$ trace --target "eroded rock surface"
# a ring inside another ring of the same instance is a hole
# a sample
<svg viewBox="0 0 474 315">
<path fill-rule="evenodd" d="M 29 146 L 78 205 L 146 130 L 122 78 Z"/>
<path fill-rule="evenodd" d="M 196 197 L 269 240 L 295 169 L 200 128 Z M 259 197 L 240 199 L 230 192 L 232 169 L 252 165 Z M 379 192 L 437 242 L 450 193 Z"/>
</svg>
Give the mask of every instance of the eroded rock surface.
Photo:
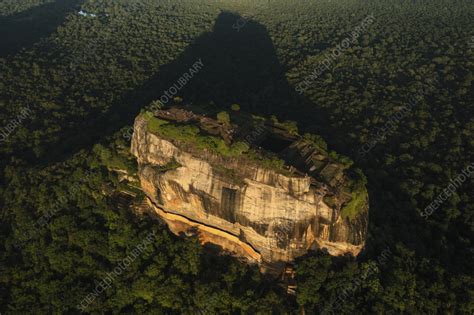
<svg viewBox="0 0 474 315">
<path fill-rule="evenodd" d="M 288 262 L 312 249 L 326 248 L 331 255 L 358 254 L 364 245 L 367 223 L 367 196 L 363 196 L 363 204 L 354 217 L 342 216 L 342 208 L 351 201 L 351 181 L 348 176 L 348 170 L 299 136 L 290 136 L 285 139 L 289 145 L 278 149 L 278 153 L 287 166 L 281 170 L 263 166 L 243 154 L 236 156 L 224 156 L 211 150 L 197 149 L 190 143 L 170 138 L 149 130 L 149 118 L 142 114 L 135 121 L 132 143 L 132 152 L 137 158 L 139 169 L 138 173 L 142 188 L 151 206 L 175 234 L 188 233 L 197 234 L 203 243 L 209 242 L 220 246 L 225 250 L 255 262 Z M 188 111 L 175 109 L 156 112 L 154 116 L 174 122 L 201 124 L 202 133 L 211 126 L 215 134 L 224 134 L 229 130 L 226 141 L 235 137 L 243 139 L 245 132 L 231 126 L 219 129 L 219 122 L 206 117 L 197 116 Z M 282 131 L 270 124 L 264 127 L 268 142 L 274 141 Z M 206 123 L 207 128 L 202 126 L 201 119 Z"/>
</svg>

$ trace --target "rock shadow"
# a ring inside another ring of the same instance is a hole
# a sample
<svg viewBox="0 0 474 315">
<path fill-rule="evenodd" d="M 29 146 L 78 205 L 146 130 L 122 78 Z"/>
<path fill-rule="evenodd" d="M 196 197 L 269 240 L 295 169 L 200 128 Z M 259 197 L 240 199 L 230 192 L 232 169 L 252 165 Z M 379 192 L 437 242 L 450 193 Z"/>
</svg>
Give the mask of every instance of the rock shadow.
<svg viewBox="0 0 474 315">
<path fill-rule="evenodd" d="M 0 43 L 0 58 L 17 53 L 20 49 L 30 47 L 43 38 L 47 37 L 56 30 L 58 26 L 62 24 L 67 14 L 72 11 L 78 9 L 85 0 L 57 0 L 57 1 L 45 4 L 5 17 L 0 17 L 0 38 L 2 39 Z"/>
<path fill-rule="evenodd" d="M 215 104 L 218 108 L 229 110 L 231 104 L 236 103 L 240 105 L 243 110 L 260 114 L 281 116 L 282 119 L 293 119 L 299 121 L 307 117 L 310 102 L 296 92 L 288 82 L 285 76 L 285 67 L 279 62 L 275 48 L 266 27 L 255 21 L 244 18 L 234 13 L 223 11 L 216 20 L 212 32 L 205 33 L 197 38 L 175 61 L 161 68 L 156 77 L 149 81 L 146 85 L 146 89 L 150 94 L 146 101 L 157 99 L 166 94 L 171 95 L 170 91 L 177 87 L 178 92 L 174 94 L 183 97 L 185 101 L 200 105 Z M 194 63 L 200 60 L 204 67 L 181 87 L 178 81 L 183 74 L 187 73 Z"/>
<path fill-rule="evenodd" d="M 238 103 L 244 111 L 257 114 L 277 116 L 279 120 L 296 120 L 301 127 L 318 126 L 317 120 L 323 121 L 324 114 L 317 114 L 317 108 L 303 96 L 298 94 L 288 82 L 285 76 L 285 67 L 279 62 L 274 45 L 265 26 L 255 21 L 244 18 L 237 14 L 224 11 L 219 14 L 211 32 L 206 32 L 198 37 L 172 62 L 163 66 L 148 80 L 136 89 L 122 96 L 111 106 L 109 111 L 101 114 L 94 113 L 83 119 L 84 122 L 75 128 L 67 131 L 67 135 L 62 143 L 53 145 L 45 150 L 49 154 L 42 163 L 49 163 L 60 160 L 82 148 L 86 148 L 105 139 L 125 126 L 131 126 L 140 109 L 165 95 L 183 97 L 183 103 L 204 106 L 213 105 L 216 111 L 230 109 L 231 104 Z M 204 66 L 183 85 L 179 81 L 199 59 Z M 86 138 L 83 133 L 84 129 L 88 131 Z M 171 93 L 177 87 L 176 94 Z M 172 100 L 164 104 L 171 105 Z M 235 26 L 244 24 L 239 28 Z"/>
</svg>

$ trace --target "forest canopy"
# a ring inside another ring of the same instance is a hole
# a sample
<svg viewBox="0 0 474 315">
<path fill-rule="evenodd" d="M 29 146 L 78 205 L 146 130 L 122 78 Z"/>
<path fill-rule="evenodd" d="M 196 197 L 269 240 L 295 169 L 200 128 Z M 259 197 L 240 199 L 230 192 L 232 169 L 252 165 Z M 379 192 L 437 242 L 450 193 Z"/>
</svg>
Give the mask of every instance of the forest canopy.
<svg viewBox="0 0 474 315">
<path fill-rule="evenodd" d="M 472 314 L 474 310 L 473 245 L 474 183 L 472 173 L 428 216 L 421 214 L 474 160 L 473 41 L 472 27 L 474 3 L 468 0 L 396 1 L 323 0 L 319 1 L 217 0 L 213 1 L 99 0 L 70 1 L 36 0 L 9 0 L 0 2 L 0 168 L 0 227 L 0 313 L 5 314 L 39 313 L 79 313 L 78 304 L 154 230 L 156 237 L 115 281 L 89 304 L 86 313 L 187 314 L 290 314 L 332 312 L 336 314 Z M 125 136 L 142 108 L 162 95 L 201 57 L 204 67 L 175 95 L 181 103 L 214 106 L 217 111 L 240 110 L 297 122 L 301 132 L 319 133 L 326 140 L 328 148 L 349 157 L 365 173 L 370 201 L 369 234 L 364 252 L 358 257 L 332 257 L 323 251 L 312 252 L 295 262 L 297 287 L 295 298 L 289 297 L 276 280 L 267 279 L 255 266 L 248 266 L 229 256 L 209 254 L 194 238 L 179 239 L 152 218 L 134 213 L 129 204 L 117 203 L 117 193 L 126 189 L 140 198 L 140 191 L 124 185 L 116 169 L 133 172 L 136 167 L 128 152 L 130 138 Z M 351 35 L 366 17 L 373 16 L 373 22 Z M 301 94 L 296 87 L 309 78 L 310 82 Z M 318 70 L 331 55 L 327 69 Z M 79 15 L 80 9 L 95 15 Z M 336 57 L 333 50 L 340 44 L 341 48 Z"/>
</svg>

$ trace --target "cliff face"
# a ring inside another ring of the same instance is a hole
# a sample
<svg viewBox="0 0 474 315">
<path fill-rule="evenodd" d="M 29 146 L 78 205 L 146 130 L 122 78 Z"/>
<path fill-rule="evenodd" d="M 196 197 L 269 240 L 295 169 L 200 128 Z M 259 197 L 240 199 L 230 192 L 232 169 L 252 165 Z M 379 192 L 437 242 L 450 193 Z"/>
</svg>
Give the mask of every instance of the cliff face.
<svg viewBox="0 0 474 315">
<path fill-rule="evenodd" d="M 255 262 L 291 261 L 311 248 L 326 248 L 331 255 L 341 255 L 347 253 L 357 255 L 363 247 L 367 223 L 367 196 L 363 196 L 362 210 L 352 217 L 342 215 L 343 206 L 351 200 L 347 177 L 339 164 L 327 161 L 321 165 L 316 163 L 325 159 L 300 139 L 294 139 L 291 145 L 281 151 L 280 157 L 293 160 L 295 167 L 289 167 L 284 171 L 264 166 L 241 155 L 226 156 L 206 149 L 196 149 L 193 145 L 150 131 L 149 117 L 141 115 L 135 121 L 131 152 L 137 157 L 141 186 L 150 205 L 175 234 L 197 234 L 202 243 L 212 243 L 220 246 L 225 250 Z M 171 112 L 161 111 L 157 115 L 162 118 L 169 116 Z"/>
</svg>

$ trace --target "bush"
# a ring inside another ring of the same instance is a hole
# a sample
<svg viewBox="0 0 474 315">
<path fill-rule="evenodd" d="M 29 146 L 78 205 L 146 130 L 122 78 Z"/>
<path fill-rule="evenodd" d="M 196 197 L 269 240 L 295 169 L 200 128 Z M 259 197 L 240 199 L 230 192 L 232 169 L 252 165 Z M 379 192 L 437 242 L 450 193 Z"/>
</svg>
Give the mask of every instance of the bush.
<svg viewBox="0 0 474 315">
<path fill-rule="evenodd" d="M 344 219 L 348 217 L 352 221 L 363 209 L 365 207 L 367 192 L 366 188 L 364 186 L 360 186 L 359 189 L 356 190 L 351 193 L 352 198 L 349 203 L 345 206 L 343 208 L 341 211 L 341 215 Z"/>
<path fill-rule="evenodd" d="M 163 125 L 167 124 L 167 122 L 163 120 L 154 117 L 150 117 L 148 121 L 148 125 L 147 126 L 149 131 L 153 133 L 158 133 Z"/>
<path fill-rule="evenodd" d="M 327 152 L 327 144 L 324 139 L 320 136 L 315 134 L 305 133 L 303 137 L 304 137 L 305 140 L 309 142 L 316 147 L 325 153 Z"/>
<path fill-rule="evenodd" d="M 297 124 L 295 121 L 286 120 L 285 122 L 279 122 L 276 116 L 274 115 L 272 115 L 270 119 L 274 125 L 275 126 L 284 129 L 291 135 L 297 135 L 299 134 Z"/>
<path fill-rule="evenodd" d="M 222 111 L 217 114 L 217 119 L 220 123 L 227 124 L 227 125 L 230 124 L 230 118 L 229 114 L 225 111 Z"/>
<path fill-rule="evenodd" d="M 341 211 L 342 218 L 348 217 L 351 221 L 363 210 L 366 204 L 367 200 L 368 193 L 366 187 L 367 179 L 360 169 L 356 169 L 355 172 L 358 178 L 354 182 L 351 194 L 351 200 L 345 205 Z"/>
</svg>

